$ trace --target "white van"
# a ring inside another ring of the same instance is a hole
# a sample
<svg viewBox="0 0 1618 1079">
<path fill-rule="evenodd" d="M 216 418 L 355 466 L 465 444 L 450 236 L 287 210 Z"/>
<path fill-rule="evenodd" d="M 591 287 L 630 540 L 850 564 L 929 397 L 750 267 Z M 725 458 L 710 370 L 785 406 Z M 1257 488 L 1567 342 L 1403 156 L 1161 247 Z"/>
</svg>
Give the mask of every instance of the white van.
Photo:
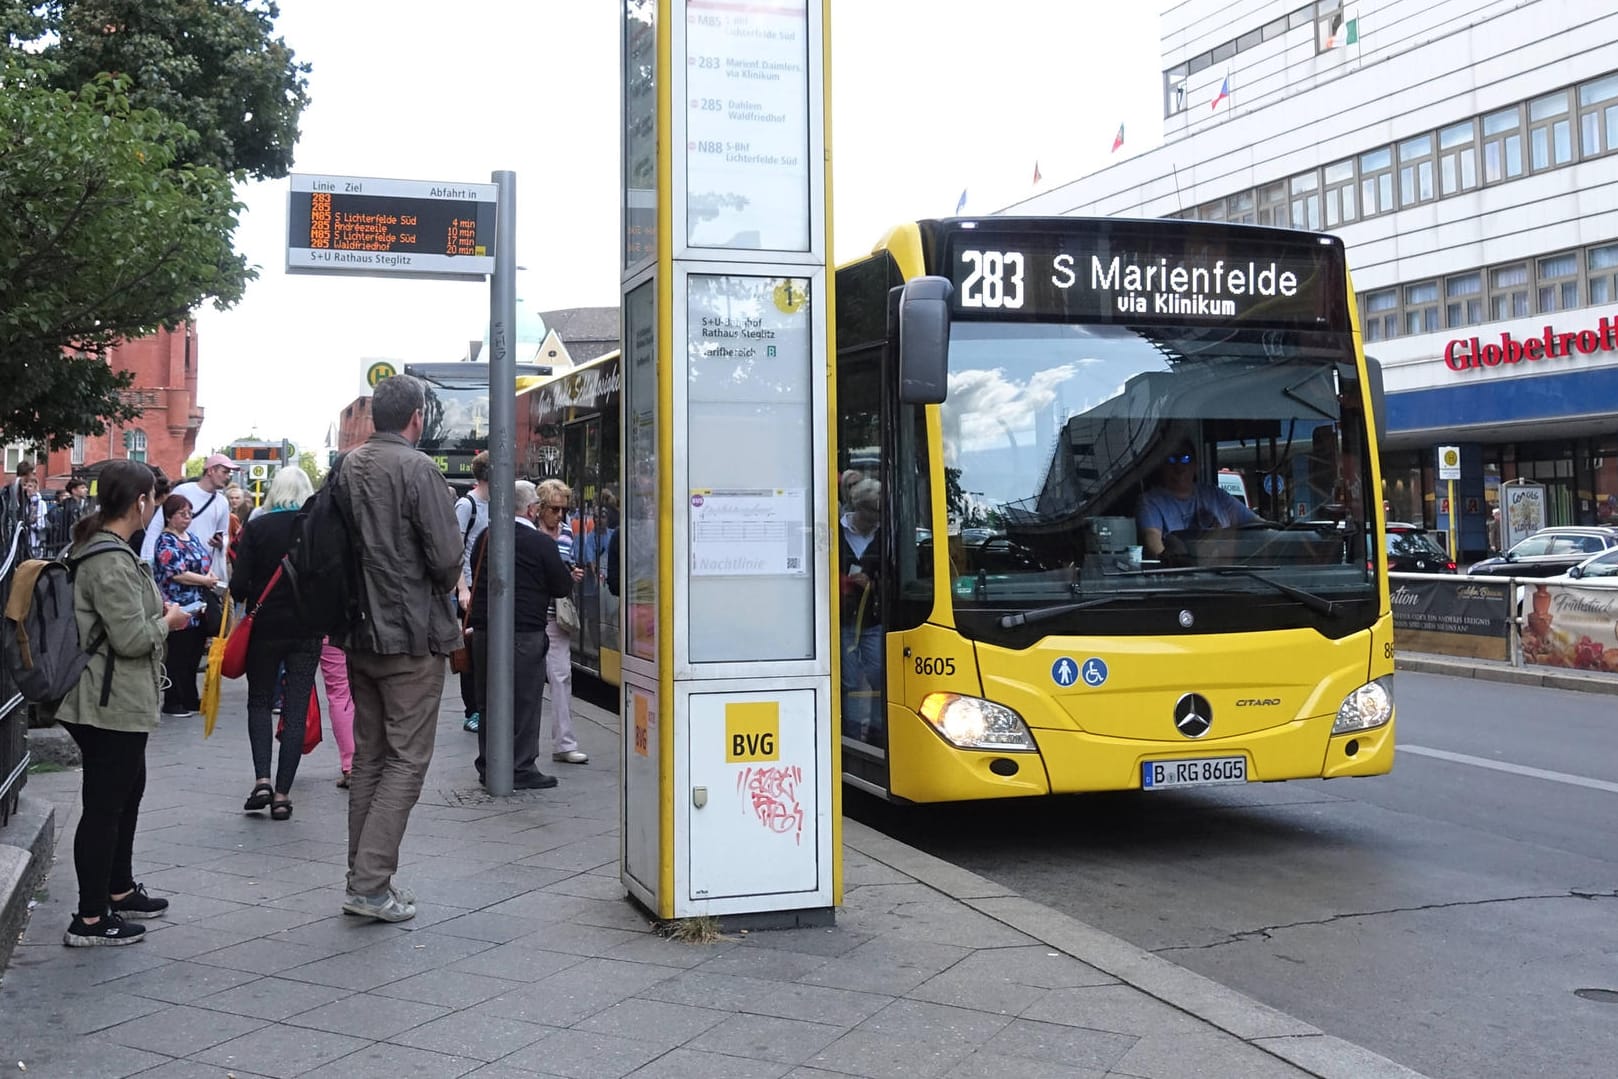
<svg viewBox="0 0 1618 1079">
<path fill-rule="evenodd" d="M 1240 473 L 1228 470 L 1221 470 L 1218 474 L 1218 484 L 1220 489 L 1234 498 L 1245 506 L 1249 505 L 1248 497 L 1243 478 Z"/>
</svg>

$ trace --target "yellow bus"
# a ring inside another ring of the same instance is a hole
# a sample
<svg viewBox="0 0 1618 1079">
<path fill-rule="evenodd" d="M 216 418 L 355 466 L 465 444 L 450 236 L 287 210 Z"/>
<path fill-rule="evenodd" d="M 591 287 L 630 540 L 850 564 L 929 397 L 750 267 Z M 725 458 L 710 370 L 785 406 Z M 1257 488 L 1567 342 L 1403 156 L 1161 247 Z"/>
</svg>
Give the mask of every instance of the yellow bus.
<svg viewBox="0 0 1618 1079">
<path fill-rule="evenodd" d="M 1257 227 L 1164 220 L 1000 217 L 918 221 L 894 229 L 872 253 L 836 271 L 839 651 L 843 774 L 847 784 L 894 801 L 933 802 L 1110 790 L 1177 790 L 1215 785 L 1387 773 L 1394 759 L 1393 628 L 1382 546 L 1376 431 L 1381 373 L 1363 354 L 1342 243 L 1332 236 Z"/>
</svg>

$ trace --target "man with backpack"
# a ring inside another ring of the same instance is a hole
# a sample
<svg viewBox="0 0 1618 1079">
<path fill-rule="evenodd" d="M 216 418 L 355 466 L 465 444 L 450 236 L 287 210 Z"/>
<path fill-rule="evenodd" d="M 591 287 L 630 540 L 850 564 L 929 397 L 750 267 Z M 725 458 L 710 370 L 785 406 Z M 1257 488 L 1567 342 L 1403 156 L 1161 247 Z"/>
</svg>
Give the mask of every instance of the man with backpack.
<svg viewBox="0 0 1618 1079">
<path fill-rule="evenodd" d="M 471 468 L 475 483 L 472 489 L 455 502 L 455 515 L 463 539 L 462 584 L 457 593 L 457 603 L 463 611 L 468 607 L 475 568 L 471 558 L 473 549 L 488 525 L 490 461 L 488 451 L 482 451 L 473 458 Z M 459 674 L 465 719 L 462 729 L 475 733 L 479 730 L 481 716 L 478 708 L 473 666 Z"/>
<path fill-rule="evenodd" d="M 418 379 L 401 374 L 378 381 L 371 399 L 375 434 L 339 461 L 333 494 L 346 516 L 358 554 L 356 619 L 341 643 L 347 654 L 354 709 L 355 751 L 350 779 L 348 892 L 343 911 L 387 921 L 404 921 L 415 916 L 414 896 L 392 883 L 409 814 L 417 802 L 433 752 L 447 657 L 461 642 L 453 602 L 462 579 L 463 538 L 437 468 L 414 447 L 424 427 L 425 387 Z"/>
</svg>

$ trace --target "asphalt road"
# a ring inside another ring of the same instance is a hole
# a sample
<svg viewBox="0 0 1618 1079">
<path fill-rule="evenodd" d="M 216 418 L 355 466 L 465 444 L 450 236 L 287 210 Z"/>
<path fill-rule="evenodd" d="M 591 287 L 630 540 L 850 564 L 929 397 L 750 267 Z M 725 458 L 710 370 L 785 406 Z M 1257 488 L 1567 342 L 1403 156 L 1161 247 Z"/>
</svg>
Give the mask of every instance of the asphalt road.
<svg viewBox="0 0 1618 1079">
<path fill-rule="evenodd" d="M 1374 778 L 897 810 L 849 791 L 847 812 L 912 844 L 1430 1076 L 1478 1079 L 1618 1076 L 1618 698 L 1403 672 L 1396 681 L 1400 752 L 1393 774 Z"/>
</svg>

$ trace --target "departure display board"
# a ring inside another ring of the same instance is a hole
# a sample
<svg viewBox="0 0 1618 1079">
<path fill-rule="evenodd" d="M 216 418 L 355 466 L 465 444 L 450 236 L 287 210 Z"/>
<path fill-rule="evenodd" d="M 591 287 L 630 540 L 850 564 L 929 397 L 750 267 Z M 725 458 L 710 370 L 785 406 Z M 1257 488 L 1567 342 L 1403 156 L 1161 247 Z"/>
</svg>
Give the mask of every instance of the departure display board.
<svg viewBox="0 0 1618 1079">
<path fill-rule="evenodd" d="M 297 273 L 480 278 L 493 273 L 497 186 L 493 184 L 454 183 L 303 174 L 292 176 L 288 207 L 287 272 Z"/>
<path fill-rule="evenodd" d="M 1212 231 L 1177 221 L 1159 227 L 1136 222 L 1121 227 L 1096 220 L 1081 228 L 1029 231 L 982 221 L 948 235 L 946 272 L 956 289 L 950 301 L 956 317 L 1110 322 L 1132 324 L 1221 324 L 1327 330 L 1348 328 L 1343 248 L 1339 242 L 1315 235 L 1254 228 Z"/>
</svg>

